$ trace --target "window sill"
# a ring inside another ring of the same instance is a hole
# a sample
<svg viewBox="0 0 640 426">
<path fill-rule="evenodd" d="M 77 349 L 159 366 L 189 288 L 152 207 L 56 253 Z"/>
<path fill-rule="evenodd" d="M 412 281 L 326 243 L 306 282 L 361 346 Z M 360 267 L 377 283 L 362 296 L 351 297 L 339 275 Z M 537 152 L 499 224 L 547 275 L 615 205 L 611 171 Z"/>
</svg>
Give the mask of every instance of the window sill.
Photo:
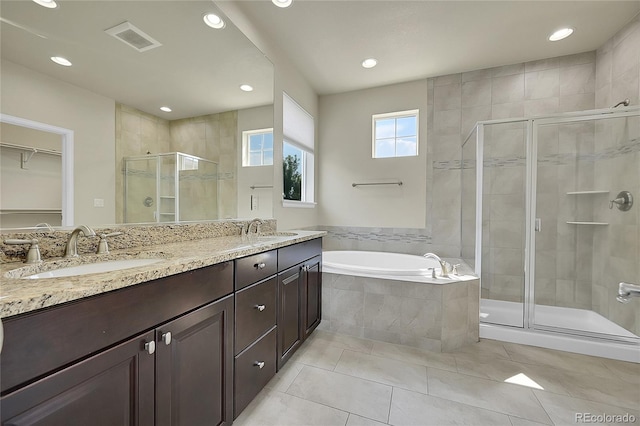
<svg viewBox="0 0 640 426">
<path fill-rule="evenodd" d="M 288 200 L 283 200 L 282 202 L 282 206 L 286 208 L 315 208 L 316 204 L 318 203 L 312 202 L 307 202 Z"/>
</svg>

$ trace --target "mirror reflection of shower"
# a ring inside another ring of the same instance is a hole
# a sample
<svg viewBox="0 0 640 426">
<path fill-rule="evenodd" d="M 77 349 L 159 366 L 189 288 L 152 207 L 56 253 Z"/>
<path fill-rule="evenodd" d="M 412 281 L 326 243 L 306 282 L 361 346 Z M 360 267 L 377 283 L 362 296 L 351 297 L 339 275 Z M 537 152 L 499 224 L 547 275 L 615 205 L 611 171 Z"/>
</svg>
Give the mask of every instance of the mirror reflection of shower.
<svg viewBox="0 0 640 426">
<path fill-rule="evenodd" d="M 124 221 L 128 223 L 214 220 L 219 218 L 218 207 L 219 184 L 217 163 L 203 158 L 178 152 L 152 154 L 124 158 Z"/>
</svg>

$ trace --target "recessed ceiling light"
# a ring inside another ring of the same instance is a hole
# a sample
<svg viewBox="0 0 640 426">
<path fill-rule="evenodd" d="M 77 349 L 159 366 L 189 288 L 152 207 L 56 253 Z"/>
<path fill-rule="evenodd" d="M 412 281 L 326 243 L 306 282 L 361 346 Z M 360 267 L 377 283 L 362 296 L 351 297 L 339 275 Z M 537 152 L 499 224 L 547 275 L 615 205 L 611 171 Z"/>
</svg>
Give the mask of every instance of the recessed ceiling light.
<svg viewBox="0 0 640 426">
<path fill-rule="evenodd" d="M 166 106 L 162 106 L 161 108 L 160 106 L 160 110 L 164 112 L 172 112 L 172 109 L 171 108 Z"/>
<path fill-rule="evenodd" d="M 44 7 L 54 9 L 52 8 L 56 8 L 58 6 L 56 2 L 53 0 L 32 0 L 36 3 Z"/>
<path fill-rule="evenodd" d="M 63 57 L 55 56 L 50 58 L 52 61 L 60 65 L 69 67 L 70 66 L 73 64 L 67 59 Z"/>
<path fill-rule="evenodd" d="M 210 14 L 205 14 L 203 17 L 205 24 L 212 28 L 216 29 L 220 29 L 224 28 L 226 24 L 225 23 L 220 16 L 217 15 L 212 13 L 208 13 Z"/>
<path fill-rule="evenodd" d="M 272 0 L 273 4 L 281 8 L 285 8 L 291 6 L 293 0 Z"/>
<path fill-rule="evenodd" d="M 254 88 L 250 85 L 246 84 L 242 84 L 240 87 L 241 90 L 246 92 L 250 92 L 254 90 Z"/>
<path fill-rule="evenodd" d="M 370 59 L 366 59 L 362 62 L 362 66 L 367 69 L 375 67 L 377 64 L 377 60 L 373 58 L 368 58 Z"/>
<path fill-rule="evenodd" d="M 570 36 L 574 31 L 574 29 L 572 28 L 566 27 L 568 28 L 562 28 L 556 31 L 549 36 L 548 40 L 551 41 L 558 41 L 566 38 Z"/>
</svg>

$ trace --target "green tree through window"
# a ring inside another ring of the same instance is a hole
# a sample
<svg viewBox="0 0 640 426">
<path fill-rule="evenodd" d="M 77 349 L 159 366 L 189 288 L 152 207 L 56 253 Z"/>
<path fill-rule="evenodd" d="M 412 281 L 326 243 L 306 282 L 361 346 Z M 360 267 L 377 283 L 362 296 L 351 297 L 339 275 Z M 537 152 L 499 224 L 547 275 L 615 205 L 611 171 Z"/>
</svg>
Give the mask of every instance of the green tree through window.
<svg viewBox="0 0 640 426">
<path fill-rule="evenodd" d="M 284 158 L 283 165 L 284 187 L 284 199 L 289 200 L 301 200 L 302 182 L 301 166 L 300 163 L 301 158 L 293 155 L 288 155 Z"/>
</svg>

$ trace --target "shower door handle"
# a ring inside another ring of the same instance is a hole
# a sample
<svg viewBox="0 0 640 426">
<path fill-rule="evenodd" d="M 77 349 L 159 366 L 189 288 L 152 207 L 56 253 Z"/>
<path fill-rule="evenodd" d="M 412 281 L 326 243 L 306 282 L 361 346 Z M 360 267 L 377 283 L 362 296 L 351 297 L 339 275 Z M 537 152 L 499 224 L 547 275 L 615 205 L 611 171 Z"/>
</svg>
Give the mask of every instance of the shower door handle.
<svg viewBox="0 0 640 426">
<path fill-rule="evenodd" d="M 536 218 L 535 220 L 534 231 L 537 232 L 541 232 L 541 218 Z"/>
</svg>

